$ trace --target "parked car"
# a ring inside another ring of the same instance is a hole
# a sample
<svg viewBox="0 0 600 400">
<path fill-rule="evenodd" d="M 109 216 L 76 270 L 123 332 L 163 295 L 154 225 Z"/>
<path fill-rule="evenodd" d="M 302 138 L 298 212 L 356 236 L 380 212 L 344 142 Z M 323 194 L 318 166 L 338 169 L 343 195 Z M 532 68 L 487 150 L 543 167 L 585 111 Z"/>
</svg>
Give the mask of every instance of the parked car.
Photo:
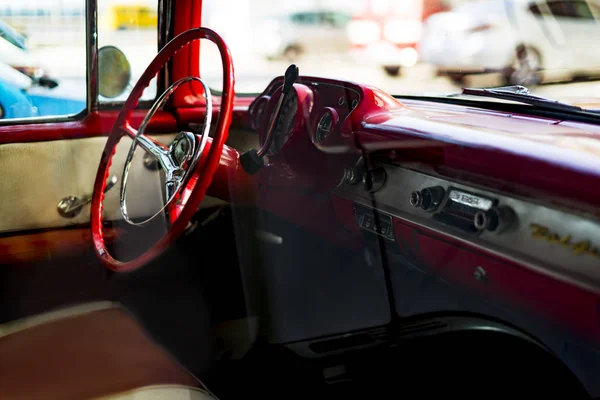
<svg viewBox="0 0 600 400">
<path fill-rule="evenodd" d="M 453 10 L 431 16 L 426 22 L 424 35 L 420 48 L 423 60 L 434 65 L 440 75 L 448 76 L 458 84 L 462 84 L 465 77 L 471 74 L 495 72 L 501 74 L 506 84 L 536 84 L 542 81 L 562 80 L 595 74 L 600 70 L 600 53 L 589 48 L 600 39 L 600 6 L 598 2 L 578 0 L 571 1 L 559 0 L 542 1 L 536 0 L 485 0 L 462 4 Z"/>
<path fill-rule="evenodd" d="M 350 43 L 345 29 L 351 19 L 351 15 L 340 11 L 318 10 L 311 10 L 269 17 L 259 23 L 257 32 L 260 39 L 256 41 L 258 53 L 270 59 L 283 58 L 293 61 L 306 54 L 333 53 L 343 53 L 349 51 Z"/>
<path fill-rule="evenodd" d="M 46 85 L 42 81 L 34 79 L 16 70 L 10 66 L 4 63 L 0 63 L 0 119 L 6 119 L 45 116 L 75 114 L 80 112 L 86 108 L 86 98 L 81 98 L 71 97 L 69 94 L 76 91 L 62 91 L 55 86 L 51 88 Z"/>
<path fill-rule="evenodd" d="M 8 64 L 19 71 L 35 79 L 44 77 L 48 79 L 48 74 L 42 66 L 40 60 L 31 54 L 27 45 L 27 38 L 4 21 L 0 20 L 0 62 Z"/>
<path fill-rule="evenodd" d="M 447 10 L 448 6 L 444 0 L 398 0 L 386 2 L 380 2 L 372 0 L 363 0 L 364 4 L 354 16 L 347 28 L 347 32 L 351 43 L 352 54 L 357 62 L 374 64 L 382 67 L 389 76 L 400 76 L 402 68 L 411 68 L 419 62 L 418 45 L 421 38 L 423 21 L 432 14 Z"/>
<path fill-rule="evenodd" d="M 25 37 L 12 27 L 4 21 L 0 20 L 0 37 L 6 40 L 11 43 L 15 46 L 20 48 L 27 51 L 27 41 Z"/>
</svg>

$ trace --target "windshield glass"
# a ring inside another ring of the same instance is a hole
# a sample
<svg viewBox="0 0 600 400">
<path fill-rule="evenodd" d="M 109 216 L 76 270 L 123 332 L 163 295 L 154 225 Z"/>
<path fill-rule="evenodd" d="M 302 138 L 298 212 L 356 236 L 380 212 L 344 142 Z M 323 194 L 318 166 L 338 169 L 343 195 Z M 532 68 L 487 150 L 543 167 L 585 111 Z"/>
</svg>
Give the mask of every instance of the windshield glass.
<svg viewBox="0 0 600 400">
<path fill-rule="evenodd" d="M 459 92 L 463 87 L 494 87 L 508 85 L 525 85 L 535 94 L 587 108 L 597 108 L 596 101 L 599 85 L 595 82 L 600 72 L 600 52 L 594 50 L 600 36 L 600 5 L 590 1 L 476 0 L 329 0 L 306 2 L 287 0 L 208 0 L 203 2 L 203 24 L 220 32 L 230 46 L 236 63 L 236 93 L 260 93 L 274 76 L 281 75 L 289 63 L 297 63 L 302 75 L 331 77 L 374 85 L 396 95 L 442 95 Z M 221 76 L 218 58 L 208 55 L 201 60 L 203 74 L 215 88 L 219 88 Z"/>
</svg>

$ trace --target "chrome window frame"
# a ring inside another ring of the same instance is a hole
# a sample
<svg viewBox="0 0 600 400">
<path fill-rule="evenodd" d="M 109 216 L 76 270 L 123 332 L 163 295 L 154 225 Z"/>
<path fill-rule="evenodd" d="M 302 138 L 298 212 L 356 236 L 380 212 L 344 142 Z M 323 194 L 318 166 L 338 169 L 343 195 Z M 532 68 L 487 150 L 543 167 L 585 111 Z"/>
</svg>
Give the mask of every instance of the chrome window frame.
<svg viewBox="0 0 600 400">
<path fill-rule="evenodd" d="M 85 0 L 86 36 L 86 108 L 77 114 L 54 116 L 19 118 L 0 120 L 0 126 L 23 125 L 46 123 L 58 123 L 82 120 L 89 114 L 101 110 L 112 110 L 119 109 L 124 102 L 100 102 L 98 88 L 98 68 L 97 64 L 98 54 L 98 13 L 97 0 Z M 158 42 L 157 51 L 165 45 L 172 36 L 173 16 L 173 0 L 158 0 L 158 19 L 157 34 Z M 159 74 L 157 84 L 157 95 L 162 92 L 169 79 L 169 68 L 164 68 L 163 72 Z M 144 109 L 150 107 L 155 99 L 139 101 L 138 108 Z"/>
</svg>

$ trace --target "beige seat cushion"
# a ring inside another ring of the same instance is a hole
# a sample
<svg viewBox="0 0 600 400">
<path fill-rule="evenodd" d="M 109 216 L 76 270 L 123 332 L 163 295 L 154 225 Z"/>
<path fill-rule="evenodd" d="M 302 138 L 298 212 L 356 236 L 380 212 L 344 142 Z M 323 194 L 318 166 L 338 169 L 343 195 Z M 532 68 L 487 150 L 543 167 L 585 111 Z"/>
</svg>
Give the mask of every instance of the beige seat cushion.
<svg viewBox="0 0 600 400">
<path fill-rule="evenodd" d="M 210 399 L 202 384 L 163 349 L 155 343 L 127 312 L 114 303 L 92 303 L 51 312 L 0 325 L 0 399 L 64 399 L 114 398 L 135 399 Z"/>
<path fill-rule="evenodd" d="M 122 393 L 121 393 L 100 398 L 97 400 L 213 400 L 213 397 L 204 390 L 201 389 L 174 385 L 164 385 L 160 386 L 153 386 L 141 388 Z"/>
</svg>

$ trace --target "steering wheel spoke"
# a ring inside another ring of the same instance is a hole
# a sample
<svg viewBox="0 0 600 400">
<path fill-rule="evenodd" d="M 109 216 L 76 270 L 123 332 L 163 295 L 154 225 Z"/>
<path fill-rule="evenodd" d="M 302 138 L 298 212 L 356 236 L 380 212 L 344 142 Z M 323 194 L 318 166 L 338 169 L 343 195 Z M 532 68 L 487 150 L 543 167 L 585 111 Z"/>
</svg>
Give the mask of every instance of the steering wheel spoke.
<svg viewBox="0 0 600 400">
<path fill-rule="evenodd" d="M 129 124 L 129 122 L 127 122 L 118 128 L 123 135 L 130 137 L 131 139 L 135 139 L 138 134 L 138 131 Z"/>
<path fill-rule="evenodd" d="M 175 162 L 172 158 L 168 147 L 157 141 L 143 134 L 139 134 L 134 140 L 134 143 L 131 148 L 134 152 L 137 145 L 138 146 L 141 147 L 145 152 L 152 156 L 155 160 L 159 162 L 161 166 L 165 171 L 165 172 L 169 172 L 176 169 Z M 126 160 L 130 162 L 132 160 Z"/>
</svg>

